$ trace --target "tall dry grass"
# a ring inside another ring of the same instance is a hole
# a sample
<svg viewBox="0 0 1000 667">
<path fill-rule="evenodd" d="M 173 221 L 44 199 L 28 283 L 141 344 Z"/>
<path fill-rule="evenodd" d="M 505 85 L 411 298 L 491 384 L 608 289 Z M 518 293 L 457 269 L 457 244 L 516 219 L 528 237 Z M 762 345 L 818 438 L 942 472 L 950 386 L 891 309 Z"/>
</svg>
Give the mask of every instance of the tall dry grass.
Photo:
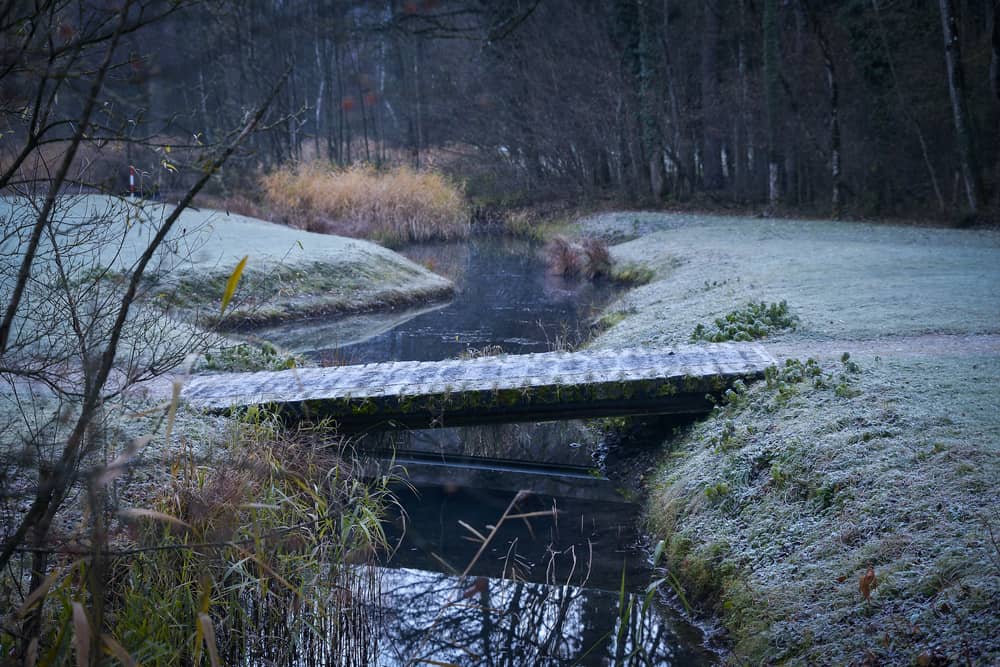
<svg viewBox="0 0 1000 667">
<path fill-rule="evenodd" d="M 439 173 L 416 170 L 403 166 L 387 171 L 378 171 L 369 166 L 357 166 L 346 169 L 335 169 L 313 162 L 283 168 L 266 175 L 262 180 L 265 196 L 277 215 L 289 224 L 314 231 L 370 238 L 388 245 L 434 240 L 448 240 L 467 237 L 469 231 L 469 219 L 462 189 Z"/>
<path fill-rule="evenodd" d="M 116 665 L 328 665 L 363 667 L 374 662 L 381 619 L 379 558 L 390 549 L 383 526 L 389 505 L 395 502 L 389 488 L 396 478 L 394 469 L 380 480 L 363 481 L 358 461 L 328 422 L 287 429 L 277 415 L 253 407 L 228 427 L 226 448 L 202 460 L 191 451 L 170 463 L 169 476 L 142 494 L 142 507 L 121 508 L 110 495 L 101 511 L 84 510 L 85 521 L 110 528 L 98 544 L 88 545 L 84 526 L 75 539 L 58 548 L 59 560 L 43 589 L 48 594 L 25 598 L 22 588 L 30 558 L 0 573 L 0 664 L 10 664 L 19 643 L 18 622 L 39 605 L 37 639 L 26 664 L 113 664 L 103 654 L 114 656 Z"/>
</svg>

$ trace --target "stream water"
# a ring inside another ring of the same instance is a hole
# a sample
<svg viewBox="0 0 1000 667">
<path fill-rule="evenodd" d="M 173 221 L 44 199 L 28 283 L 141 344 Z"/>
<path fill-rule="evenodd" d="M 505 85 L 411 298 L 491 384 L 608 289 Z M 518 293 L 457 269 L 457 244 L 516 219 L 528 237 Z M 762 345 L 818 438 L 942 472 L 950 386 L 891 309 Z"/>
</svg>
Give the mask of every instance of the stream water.
<svg viewBox="0 0 1000 667">
<path fill-rule="evenodd" d="M 383 618 L 376 639 L 381 664 L 496 665 L 704 665 L 714 661 L 699 631 L 664 606 L 645 604 L 644 590 L 654 575 L 637 524 L 640 508 L 620 494 L 613 483 L 594 470 L 595 435 L 583 423 L 567 422 L 384 433 L 359 440 L 358 449 L 395 454 L 395 465 L 405 467 L 410 483 L 397 489 L 400 508 L 386 530 L 398 547 L 380 570 Z M 539 352 L 579 342 L 594 315 L 616 295 L 613 287 L 548 275 L 536 245 L 494 237 L 477 237 L 465 243 L 421 245 L 403 251 L 407 256 L 453 279 L 459 288 L 452 302 L 434 307 L 284 325 L 256 333 L 322 364 L 444 359 L 462 354 Z"/>
</svg>

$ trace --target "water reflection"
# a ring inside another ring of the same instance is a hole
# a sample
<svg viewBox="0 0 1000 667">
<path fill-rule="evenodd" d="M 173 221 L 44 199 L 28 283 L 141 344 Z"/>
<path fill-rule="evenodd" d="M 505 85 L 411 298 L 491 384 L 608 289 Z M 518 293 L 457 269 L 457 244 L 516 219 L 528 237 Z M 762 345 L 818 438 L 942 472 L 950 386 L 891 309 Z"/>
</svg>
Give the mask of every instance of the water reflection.
<svg viewBox="0 0 1000 667">
<path fill-rule="evenodd" d="M 705 665 L 712 656 L 699 647 L 697 632 L 645 603 L 644 591 L 652 574 L 635 525 L 636 505 L 612 498 L 610 490 L 603 500 L 558 497 L 535 493 L 498 492 L 464 486 L 442 486 L 400 490 L 400 519 L 389 527 L 389 536 L 399 545 L 381 576 L 383 625 L 377 631 L 384 664 L 523 665 Z"/>
<path fill-rule="evenodd" d="M 710 656 L 696 648 L 692 637 L 678 635 L 678 630 L 644 609 L 641 597 L 568 585 L 556 585 L 478 578 L 459 579 L 429 572 L 406 569 L 382 573 L 384 623 L 381 632 L 381 665 L 441 664 L 497 666 L 600 665 L 678 665 L 707 664 Z"/>
<path fill-rule="evenodd" d="M 371 339 L 385 334 L 417 317 L 444 307 L 445 302 L 422 307 L 381 312 L 355 314 L 334 318 L 321 318 L 297 320 L 255 329 L 252 334 L 244 337 L 251 339 L 277 342 L 286 351 L 299 354 L 310 354 L 326 365 L 336 365 L 342 359 L 335 351 L 342 347 L 362 344 Z"/>
<path fill-rule="evenodd" d="M 450 303 L 428 310 L 408 310 L 380 316 L 363 316 L 294 323 L 254 332 L 259 336 L 303 354 L 322 364 L 367 363 L 394 360 L 436 360 L 455 357 L 469 350 L 498 345 L 507 353 L 545 352 L 557 345 L 578 343 L 592 315 L 619 292 L 615 287 L 549 275 L 539 255 L 538 246 L 525 241 L 495 237 L 477 237 L 464 244 L 426 244 L 405 249 L 403 254 L 455 280 L 458 293 Z M 397 316 L 394 326 L 385 328 Z"/>
<path fill-rule="evenodd" d="M 642 590 L 650 579 L 650 572 L 634 519 L 639 507 L 616 496 L 609 480 L 595 480 L 593 484 L 606 486 L 603 491 L 593 488 L 586 498 L 483 488 L 459 483 L 398 489 L 396 496 L 401 508 L 395 520 L 387 524 L 388 537 L 398 546 L 388 565 L 437 570 L 449 574 L 472 574 L 491 577 L 508 577 L 540 583 L 555 583 L 617 590 L 624 584 L 630 590 Z"/>
<path fill-rule="evenodd" d="M 398 455 L 418 454 L 444 461 L 464 457 L 474 457 L 489 460 L 532 462 L 542 467 L 550 465 L 586 471 L 594 466 L 592 454 L 598 442 L 598 435 L 579 421 L 496 424 L 471 427 L 457 427 L 378 432 L 366 434 L 356 439 L 357 449 L 369 452 L 394 452 Z"/>
</svg>

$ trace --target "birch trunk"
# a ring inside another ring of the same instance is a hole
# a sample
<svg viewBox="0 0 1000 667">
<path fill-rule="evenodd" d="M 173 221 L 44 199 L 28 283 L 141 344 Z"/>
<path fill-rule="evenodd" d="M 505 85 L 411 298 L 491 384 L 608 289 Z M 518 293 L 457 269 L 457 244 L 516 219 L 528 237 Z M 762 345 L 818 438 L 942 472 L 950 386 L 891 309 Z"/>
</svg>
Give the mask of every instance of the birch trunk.
<svg viewBox="0 0 1000 667">
<path fill-rule="evenodd" d="M 780 80 L 779 64 L 778 19 L 777 0 L 765 0 L 763 15 L 763 31 L 764 51 L 763 58 L 767 124 L 768 202 L 773 206 L 781 201 L 780 179 L 780 157 L 778 147 L 778 95 Z"/>
</svg>

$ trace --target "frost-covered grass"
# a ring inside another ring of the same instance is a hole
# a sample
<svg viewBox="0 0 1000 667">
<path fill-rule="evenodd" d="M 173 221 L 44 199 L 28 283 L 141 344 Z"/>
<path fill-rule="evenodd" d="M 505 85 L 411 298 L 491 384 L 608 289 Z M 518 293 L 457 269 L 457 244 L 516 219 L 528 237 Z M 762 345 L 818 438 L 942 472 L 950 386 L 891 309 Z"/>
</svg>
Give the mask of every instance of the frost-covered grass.
<svg viewBox="0 0 1000 667">
<path fill-rule="evenodd" d="M 321 313 L 371 310 L 383 306 L 417 302 L 450 294 L 452 283 L 397 254 L 366 241 L 313 233 L 221 211 L 189 209 L 183 213 L 148 272 L 146 292 L 155 302 L 167 306 L 177 315 L 211 318 L 218 313 L 225 282 L 243 255 L 249 258 L 233 305 L 227 313 L 227 324 L 231 326 L 247 322 L 279 320 Z M 123 199 L 94 195 L 62 197 L 55 215 L 62 228 L 73 234 L 76 225 L 91 230 L 81 246 L 94 252 L 81 266 L 89 277 L 102 272 L 106 278 L 130 269 L 173 207 L 147 202 L 136 204 Z M 0 217 L 11 227 L 31 218 L 32 211 L 24 199 L 1 198 Z M 16 257 L 17 249 L 28 229 L 5 240 L 3 249 Z"/>
<path fill-rule="evenodd" d="M 996 664 L 1000 658 L 1000 518 L 1000 336 L 1000 233 L 825 222 L 753 220 L 648 214 L 616 214 L 583 221 L 585 232 L 620 238 L 645 235 L 612 248 L 616 258 L 639 263 L 655 272 L 654 282 L 632 291 L 610 309 L 616 323 L 593 343 L 598 346 L 685 342 L 693 329 L 751 301 L 787 301 L 790 313 L 801 318 L 795 331 L 774 333 L 764 343 L 778 358 L 817 356 L 818 362 L 783 368 L 768 383 L 760 382 L 678 438 L 665 442 L 666 455 L 649 481 L 648 520 L 654 535 L 667 540 L 667 563 L 702 611 L 717 614 L 729 631 L 735 664 Z M 879 584 L 866 602 L 858 584 L 870 566 Z M 840 352 L 855 353 L 842 363 Z"/>
<path fill-rule="evenodd" d="M 648 505 L 650 524 L 668 543 L 669 566 L 701 604 L 719 615 L 732 632 L 737 660 L 810 664 L 849 664 L 872 652 L 882 664 L 911 664 L 922 654 L 941 654 L 963 665 L 966 651 L 975 664 L 994 664 L 1000 657 L 995 637 L 1000 636 L 1000 551 L 988 532 L 999 533 L 1000 420 L 995 392 L 1000 374 L 1000 357 L 986 359 L 954 358 L 916 363 L 903 359 L 862 361 L 860 373 L 844 373 L 839 363 L 824 364 L 824 372 L 834 376 L 818 388 L 810 377 L 801 383 L 760 384 L 685 435 L 655 476 Z M 879 583 L 869 602 L 862 598 L 858 580 L 871 565 Z"/>
<path fill-rule="evenodd" d="M 1000 234 L 993 231 L 951 230 L 819 221 L 745 219 L 644 213 L 602 215 L 582 221 L 583 233 L 615 238 L 649 232 L 639 238 L 612 247 L 615 262 L 641 264 L 656 272 L 653 282 L 630 292 L 623 298 L 638 311 L 626 324 L 606 332 L 601 344 L 684 343 L 699 323 L 707 326 L 730 311 L 751 301 L 788 302 L 790 313 L 801 318 L 795 330 L 772 338 L 783 341 L 843 339 L 930 333 L 980 333 L 1000 331 Z"/>
<path fill-rule="evenodd" d="M 453 283 L 396 253 L 366 241 L 311 233 L 219 211 L 189 209 L 182 214 L 148 271 L 118 354 L 122 365 L 145 355 L 158 355 L 160 372 L 168 371 L 193 351 L 208 352 L 195 366 L 195 370 L 249 370 L 286 367 L 295 363 L 295 358 L 266 344 L 239 344 L 199 329 L 218 316 L 226 280 L 242 257 L 248 256 L 247 266 L 223 324 L 229 326 L 261 321 L 275 321 L 327 312 L 366 311 L 448 295 Z M 108 310 L 118 305 L 117 291 L 172 206 L 94 195 L 60 197 L 53 219 L 64 268 L 82 286 L 99 285 Z M 30 350 L 45 346 L 44 353 L 53 354 L 51 339 L 65 339 L 64 346 L 74 344 L 63 302 L 51 296 L 64 294 L 50 237 L 43 239 L 24 305 L 27 314 L 14 324 L 14 342 Z M 0 198 L 0 303 L 6 304 L 34 217 L 32 203 L 22 198 Z M 145 410 L 171 394 L 168 377 L 141 385 L 124 398 L 123 412 Z M 22 395 L 11 392 L 7 384 L 0 394 L 0 424 L 7 436 L 0 446 L 17 441 Z M 28 400 L 39 414 L 46 414 L 45 388 L 34 388 L 41 394 Z M 204 419 L 199 415 L 189 415 L 190 422 L 176 431 L 190 434 Z M 36 340 L 35 328 L 46 327 L 49 335 Z M 147 405 L 141 395 L 145 389 L 153 394 Z M 128 429 L 120 418 L 115 428 Z M 150 446 L 159 452 L 160 442 Z"/>
</svg>

